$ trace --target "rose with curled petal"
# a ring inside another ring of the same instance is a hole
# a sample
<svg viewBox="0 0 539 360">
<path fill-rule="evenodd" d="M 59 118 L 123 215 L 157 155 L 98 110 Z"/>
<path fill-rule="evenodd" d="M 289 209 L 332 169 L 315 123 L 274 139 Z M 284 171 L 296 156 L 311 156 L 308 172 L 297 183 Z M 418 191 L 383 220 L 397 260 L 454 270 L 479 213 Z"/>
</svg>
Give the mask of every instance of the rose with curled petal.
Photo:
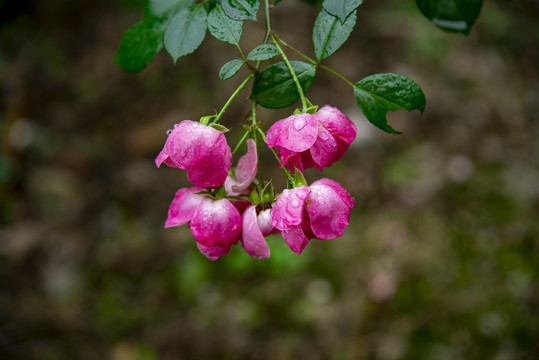
<svg viewBox="0 0 539 360">
<path fill-rule="evenodd" d="M 231 166 L 232 156 L 231 150 L 223 133 L 209 126 L 189 120 L 185 120 L 180 123 L 175 125 L 173 130 L 168 131 L 168 137 L 162 150 L 154 161 L 158 168 L 163 162 L 168 166 L 187 170 L 188 179 L 196 186 L 201 187 L 216 187 L 220 186 L 224 183 Z"/>
<path fill-rule="evenodd" d="M 239 159 L 237 167 L 234 170 L 234 175 L 228 174 L 228 175 L 224 184 L 227 194 L 235 196 L 246 193 L 244 191 L 249 187 L 256 177 L 258 169 L 257 149 L 255 141 L 252 139 L 247 139 L 246 143 L 248 148 L 248 150 L 246 154 Z"/>
<path fill-rule="evenodd" d="M 229 253 L 231 246 L 238 242 L 241 231 L 242 219 L 240 213 L 228 199 L 220 199 L 216 200 L 204 195 L 197 194 L 202 189 L 194 187 L 179 189 L 169 208 L 168 217 L 165 223 L 165 228 L 182 225 L 189 222 L 191 231 L 197 242 L 197 246 L 202 253 L 211 260 L 215 260 L 221 256 Z"/>
<path fill-rule="evenodd" d="M 274 227 L 272 224 L 271 211 L 270 207 L 266 208 L 262 206 L 250 205 L 244 212 L 242 216 L 242 234 L 241 238 L 242 244 L 247 253 L 257 260 L 270 257 L 270 250 L 264 238 L 274 231 Z"/>
<path fill-rule="evenodd" d="M 273 226 L 279 230 L 292 251 L 300 254 L 311 239 L 333 239 L 342 235 L 349 221 L 351 210 L 355 203 L 354 199 L 350 195 L 341 185 L 331 179 L 321 179 L 308 186 L 303 185 L 292 189 L 287 189 L 282 192 L 271 211 L 272 221 Z"/>
<path fill-rule="evenodd" d="M 275 147 L 283 163 L 290 171 L 297 167 L 300 171 L 304 169 L 316 167 L 319 171 L 324 167 L 328 167 L 340 159 L 356 136 L 357 130 L 352 121 L 336 108 L 326 105 L 314 114 L 305 113 L 294 115 L 278 121 L 270 127 L 267 133 L 267 143 L 269 147 Z"/>
<path fill-rule="evenodd" d="M 227 177 L 224 184 L 227 195 L 232 196 L 246 195 L 250 194 L 250 186 L 253 181 L 255 181 L 258 169 L 258 160 L 256 142 L 252 139 L 247 139 L 246 143 L 248 148 L 247 153 L 240 158 L 237 167 L 234 168 L 234 175 L 231 171 Z M 232 204 L 242 213 L 250 204 L 250 201 L 236 200 L 231 200 Z"/>
</svg>

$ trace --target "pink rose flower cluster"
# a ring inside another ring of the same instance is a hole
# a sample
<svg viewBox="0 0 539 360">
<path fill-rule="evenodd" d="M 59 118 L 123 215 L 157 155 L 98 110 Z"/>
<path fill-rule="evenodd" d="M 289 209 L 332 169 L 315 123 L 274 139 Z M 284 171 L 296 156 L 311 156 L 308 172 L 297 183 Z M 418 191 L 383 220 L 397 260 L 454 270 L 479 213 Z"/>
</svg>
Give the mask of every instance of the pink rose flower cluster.
<svg viewBox="0 0 539 360">
<path fill-rule="evenodd" d="M 186 119 L 169 130 L 165 146 L 154 161 L 158 167 L 162 164 L 186 170 L 188 178 L 195 187 L 179 189 L 169 208 L 165 228 L 189 224 L 199 250 L 212 261 L 230 252 L 231 247 L 240 240 L 247 253 L 256 259 L 269 258 L 270 250 L 264 237 L 279 231 L 293 252 L 300 254 L 311 239 L 333 239 L 342 235 L 349 221 L 351 210 L 355 202 L 348 192 L 337 182 L 325 178 L 314 182 L 310 186 L 302 185 L 283 190 L 277 198 L 252 202 L 247 199 L 252 190 L 258 170 L 258 159 L 256 143 L 251 139 L 247 140 L 247 153 L 240 159 L 236 168 L 231 172 L 232 153 L 222 132 L 210 126 Z M 290 170 L 299 171 L 314 167 L 320 170 L 331 165 L 341 158 L 356 135 L 355 125 L 335 107 L 325 106 L 314 114 L 303 113 L 279 120 L 267 131 L 267 145 L 275 148 L 283 164 Z M 222 186 L 223 192 L 214 190 Z"/>
</svg>

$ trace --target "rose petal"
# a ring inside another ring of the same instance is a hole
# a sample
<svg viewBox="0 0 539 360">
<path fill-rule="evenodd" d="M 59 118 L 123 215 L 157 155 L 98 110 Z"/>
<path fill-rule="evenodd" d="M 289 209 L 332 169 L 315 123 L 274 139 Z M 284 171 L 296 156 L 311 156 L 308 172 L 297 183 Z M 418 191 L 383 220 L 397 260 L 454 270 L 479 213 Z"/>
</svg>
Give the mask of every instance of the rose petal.
<svg viewBox="0 0 539 360">
<path fill-rule="evenodd" d="M 217 187 L 223 185 L 230 170 L 232 158 L 231 149 L 227 144 L 223 134 L 221 132 L 222 138 L 221 136 L 213 148 L 206 147 L 205 151 L 203 147 L 200 148 L 201 154 L 192 160 L 187 170 L 188 179 L 194 184 L 200 187 Z"/>
<path fill-rule="evenodd" d="M 260 211 L 257 217 L 257 222 L 261 232 L 262 232 L 263 236 L 267 236 L 273 232 L 274 228 L 272 224 L 271 209 L 268 209 Z"/>
<path fill-rule="evenodd" d="M 296 226 L 293 226 L 288 229 L 281 231 L 281 234 L 285 240 L 292 251 L 298 254 L 302 254 L 301 253 L 309 242 L 302 229 L 300 225 Z"/>
<path fill-rule="evenodd" d="M 272 221 L 273 226 L 280 230 L 288 229 L 292 226 L 298 225 L 302 222 L 305 200 L 311 190 L 306 186 L 302 185 L 293 189 L 285 189 L 276 201 L 274 206 L 271 211 Z"/>
<path fill-rule="evenodd" d="M 306 201 L 307 212 L 309 216 L 312 231 L 317 238 L 322 239 L 331 239 L 339 237 L 344 233 L 345 229 L 348 224 L 350 216 L 350 208 L 332 188 L 323 184 L 317 184 L 313 183 L 310 187 L 311 191 Z"/>
<path fill-rule="evenodd" d="M 253 205 L 246 209 L 243 215 L 242 232 L 241 240 L 243 246 L 247 253 L 257 260 L 270 257 L 270 250 L 265 240 L 257 221 L 256 207 Z"/>
<path fill-rule="evenodd" d="M 316 140 L 318 133 L 318 123 L 315 116 L 311 114 L 297 114 L 278 121 L 270 127 L 267 133 L 267 143 L 269 147 L 274 147 L 279 146 L 294 152 L 300 152 L 305 151 L 311 147 Z"/>
<path fill-rule="evenodd" d="M 198 242 L 197 241 L 197 246 L 201 253 L 207 257 L 208 259 L 213 261 L 217 260 L 220 256 L 228 254 L 230 252 L 231 246 L 213 246 L 209 247 L 205 246 Z"/>
<path fill-rule="evenodd" d="M 339 196 L 349 207 L 350 209 L 355 205 L 355 201 L 353 197 L 347 192 L 347 190 L 338 183 L 330 179 L 324 178 L 321 179 L 314 182 L 313 182 L 311 186 L 315 185 L 319 185 L 319 184 L 327 186 L 333 189 Z"/>
<path fill-rule="evenodd" d="M 167 219 L 164 226 L 166 228 L 175 226 L 179 226 L 192 220 L 194 214 L 200 203 L 204 200 L 204 196 L 194 194 L 202 190 L 193 186 L 192 188 L 183 188 L 178 190 L 169 208 Z"/>
<path fill-rule="evenodd" d="M 344 141 L 349 145 L 355 138 L 357 133 L 357 129 L 351 120 L 347 117 L 339 110 L 337 108 L 326 105 L 317 111 L 316 115 L 319 122 L 336 137 L 338 137 Z"/>
<path fill-rule="evenodd" d="M 169 158 L 168 153 L 164 150 L 162 150 L 158 155 L 155 160 L 155 163 L 158 168 L 159 168 L 162 163 L 165 163 L 167 166 L 172 167 L 177 167 L 175 163 Z"/>
<path fill-rule="evenodd" d="M 248 188 L 255 178 L 257 174 L 258 166 L 257 153 L 256 142 L 252 139 L 247 139 L 247 144 L 248 150 L 246 154 L 239 159 L 238 165 L 235 169 L 235 174 L 238 184 L 231 187 L 234 192 L 240 192 Z"/>
<path fill-rule="evenodd" d="M 326 129 L 322 126 L 319 126 L 319 133 L 316 141 L 310 149 L 310 153 L 314 161 L 320 168 L 329 166 L 338 159 L 334 159 L 338 149 L 337 143 L 333 135 Z"/>
<path fill-rule="evenodd" d="M 155 161 L 158 167 L 164 162 L 166 165 L 188 170 L 188 177 L 193 184 L 200 187 L 216 187 L 221 185 L 225 180 L 230 168 L 232 157 L 230 148 L 223 133 L 211 127 L 189 120 L 185 120 L 180 123 L 175 125 L 174 129 L 170 132 L 163 149 L 157 157 Z"/>
<path fill-rule="evenodd" d="M 227 246 L 236 243 L 240 236 L 242 219 L 237 209 L 226 199 L 214 200 L 206 197 L 201 203 L 194 214 L 190 224 L 191 230 L 195 239 L 203 245 L 208 247 L 217 246 Z"/>
</svg>

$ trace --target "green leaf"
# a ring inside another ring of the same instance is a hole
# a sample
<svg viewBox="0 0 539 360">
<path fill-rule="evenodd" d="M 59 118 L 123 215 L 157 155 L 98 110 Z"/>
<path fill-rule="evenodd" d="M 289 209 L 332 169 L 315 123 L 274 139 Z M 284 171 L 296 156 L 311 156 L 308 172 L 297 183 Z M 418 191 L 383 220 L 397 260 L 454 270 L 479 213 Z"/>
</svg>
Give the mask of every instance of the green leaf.
<svg viewBox="0 0 539 360">
<path fill-rule="evenodd" d="M 280 54 L 279 53 L 279 52 L 275 45 L 268 44 L 264 44 L 257 47 L 250 52 L 247 56 L 247 60 L 258 61 L 268 60 Z"/>
<path fill-rule="evenodd" d="M 438 27 L 446 31 L 468 34 L 473 24 L 479 15 L 483 1 L 481 0 L 416 0 L 418 8 L 428 19 Z"/>
<path fill-rule="evenodd" d="M 345 22 L 348 17 L 358 6 L 362 4 L 363 0 L 324 0 L 322 5 L 325 10 L 329 13 L 339 18 L 341 22 Z"/>
<path fill-rule="evenodd" d="M 338 50 L 346 41 L 355 27 L 357 16 L 357 10 L 350 14 L 344 23 L 341 23 L 338 18 L 330 14 L 323 9 L 319 14 L 314 24 L 312 37 L 315 55 L 319 61 L 330 56 Z"/>
<path fill-rule="evenodd" d="M 224 133 L 228 132 L 231 130 L 220 124 L 215 123 L 210 125 L 209 126 L 215 129 Z"/>
<path fill-rule="evenodd" d="M 144 20 L 131 27 L 124 33 L 117 53 L 113 60 L 120 65 L 122 69 L 128 72 L 138 72 L 144 69 L 153 59 L 163 46 L 163 37 L 165 22 L 161 19 L 153 17 Z"/>
<path fill-rule="evenodd" d="M 243 22 L 232 19 L 225 14 L 221 6 L 218 4 L 210 13 L 208 17 L 208 29 L 213 36 L 219 40 L 234 45 L 238 45 L 241 38 Z"/>
<path fill-rule="evenodd" d="M 182 10 L 175 15 L 170 22 L 164 34 L 164 43 L 165 47 L 175 62 L 181 57 L 189 54 L 197 49 L 205 38 L 207 26 L 207 14 L 204 8 L 200 5 L 196 5 Z"/>
<path fill-rule="evenodd" d="M 389 133 L 399 134 L 400 133 L 387 124 L 386 115 L 387 111 L 394 111 L 400 109 L 405 109 L 409 111 L 417 109 L 423 112 L 425 107 L 426 100 L 423 92 L 419 86 L 412 80 L 402 75 L 391 73 L 385 73 L 383 74 L 377 74 L 366 77 L 355 84 L 354 93 L 358 104 L 363 113 L 372 124 Z"/>
<path fill-rule="evenodd" d="M 243 64 L 243 60 L 239 59 L 234 59 L 224 64 L 221 68 L 219 72 L 219 76 L 221 80 L 225 80 L 230 78 L 237 74 Z"/>
<path fill-rule="evenodd" d="M 146 4 L 144 16 L 170 17 L 182 9 L 187 7 L 193 4 L 195 0 L 149 0 Z"/>
<path fill-rule="evenodd" d="M 256 21 L 256 15 L 259 8 L 259 0 L 223 0 L 222 3 L 223 9 L 227 15 L 231 18 L 235 20 L 252 20 Z"/>
<path fill-rule="evenodd" d="M 260 105 L 269 108 L 281 108 L 292 104 L 301 98 L 293 78 L 288 68 L 284 62 L 279 62 L 268 67 L 256 75 L 250 98 Z M 316 66 L 300 61 L 290 61 L 292 67 L 297 76 L 303 91 L 306 92 L 310 87 L 314 79 L 316 70 Z"/>
</svg>

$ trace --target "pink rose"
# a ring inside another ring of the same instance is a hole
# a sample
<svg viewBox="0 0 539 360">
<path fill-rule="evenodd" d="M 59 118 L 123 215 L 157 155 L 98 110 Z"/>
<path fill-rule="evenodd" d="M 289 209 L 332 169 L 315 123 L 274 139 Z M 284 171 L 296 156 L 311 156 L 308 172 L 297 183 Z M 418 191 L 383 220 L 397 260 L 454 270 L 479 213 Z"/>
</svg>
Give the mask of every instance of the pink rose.
<svg viewBox="0 0 539 360">
<path fill-rule="evenodd" d="M 270 127 L 267 133 L 267 143 L 269 147 L 275 147 L 283 163 L 289 169 L 293 171 L 295 167 L 301 170 L 314 167 L 320 170 L 324 167 L 328 167 L 340 159 L 356 136 L 357 130 L 352 121 L 336 108 L 326 105 L 313 115 L 307 113 L 294 115 L 278 121 Z"/>
<path fill-rule="evenodd" d="M 326 239 L 337 238 L 343 234 L 350 218 L 350 211 L 356 202 L 343 187 L 335 181 L 326 178 L 313 182 L 309 187 L 304 185 L 291 189 L 287 189 L 282 192 L 271 211 L 272 221 L 273 226 L 279 230 L 292 251 L 300 254 L 311 238 Z"/>
<path fill-rule="evenodd" d="M 215 200 L 209 197 L 197 194 L 201 189 L 195 187 L 180 189 L 176 194 L 169 208 L 168 217 L 165 223 L 165 228 L 182 225 L 189 222 L 191 231 L 197 242 L 197 246 L 202 253 L 211 260 L 215 260 L 221 256 L 229 253 L 231 246 L 238 241 L 241 231 L 242 219 L 240 214 L 230 201 L 226 199 Z"/>
<path fill-rule="evenodd" d="M 155 160 L 155 164 L 159 167 L 163 162 L 168 166 L 187 170 L 188 179 L 195 185 L 199 187 L 216 187 L 220 186 L 224 183 L 231 166 L 232 157 L 231 150 L 227 143 L 223 133 L 213 128 L 194 121 L 186 120 L 180 123 L 175 125 L 173 130 L 169 131 L 169 135 L 162 150 Z"/>
</svg>

